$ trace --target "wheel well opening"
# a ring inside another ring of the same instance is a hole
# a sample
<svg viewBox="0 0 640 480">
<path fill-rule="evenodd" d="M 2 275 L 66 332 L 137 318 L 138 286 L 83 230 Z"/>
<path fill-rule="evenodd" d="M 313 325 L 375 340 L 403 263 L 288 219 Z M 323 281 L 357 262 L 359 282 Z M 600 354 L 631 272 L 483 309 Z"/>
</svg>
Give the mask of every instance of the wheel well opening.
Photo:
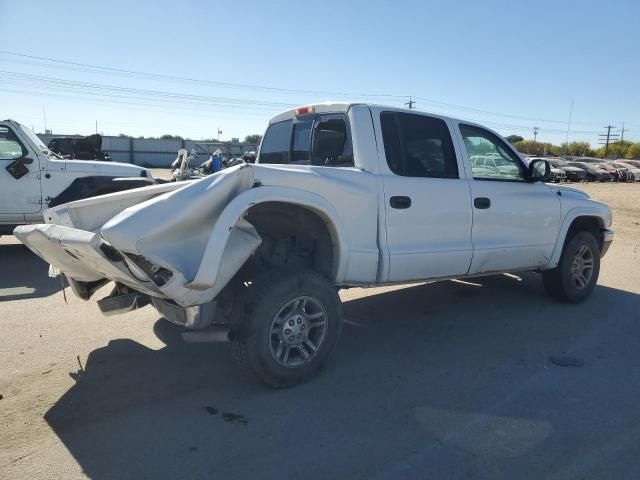
<svg viewBox="0 0 640 480">
<path fill-rule="evenodd" d="M 246 218 L 254 227 L 262 238 L 262 243 L 255 253 L 254 258 L 255 265 L 258 269 L 275 268 L 309 268 L 330 279 L 334 278 L 337 267 L 337 253 L 333 233 L 327 223 L 317 212 L 302 206 L 280 202 L 264 202 L 253 206 L 246 212 Z"/>
<path fill-rule="evenodd" d="M 582 231 L 587 231 L 593 234 L 601 249 L 603 238 L 601 222 L 597 217 L 585 216 L 581 216 L 574 219 L 568 231 L 567 238 L 571 238 L 576 233 Z"/>
</svg>

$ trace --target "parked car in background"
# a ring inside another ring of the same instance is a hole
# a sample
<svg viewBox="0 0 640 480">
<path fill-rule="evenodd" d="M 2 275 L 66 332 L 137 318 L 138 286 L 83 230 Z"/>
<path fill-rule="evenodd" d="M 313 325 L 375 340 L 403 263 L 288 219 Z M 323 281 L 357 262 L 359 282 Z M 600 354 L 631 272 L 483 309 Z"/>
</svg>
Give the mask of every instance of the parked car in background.
<svg viewBox="0 0 640 480">
<path fill-rule="evenodd" d="M 552 168 L 561 170 L 565 172 L 567 181 L 578 182 L 587 181 L 587 173 L 584 169 L 577 167 L 571 166 L 565 161 L 561 159 L 556 158 L 548 159 L 548 161 Z"/>
<path fill-rule="evenodd" d="M 631 165 L 637 168 L 640 168 L 640 160 L 633 160 L 621 159 L 617 159 L 616 162 L 626 164 Z"/>
<path fill-rule="evenodd" d="M 608 172 L 597 166 L 591 163 L 587 162 L 568 162 L 567 164 L 568 166 L 577 167 L 583 169 L 586 173 L 587 180 L 590 181 L 607 182 L 612 180 L 612 176 Z"/>
<path fill-rule="evenodd" d="M 635 182 L 640 181 L 640 168 L 636 167 L 630 164 L 614 161 L 607 162 L 617 168 L 624 171 L 628 173 L 628 182 Z"/>
<path fill-rule="evenodd" d="M 471 164 L 477 169 L 481 169 L 490 176 L 494 176 L 498 177 L 504 174 L 511 174 L 516 173 L 513 165 L 506 162 L 501 158 L 494 154 L 488 153 L 489 154 L 475 155 L 471 158 Z"/>
<path fill-rule="evenodd" d="M 610 174 L 612 178 L 612 181 L 621 182 L 627 182 L 629 178 L 628 172 L 617 168 L 607 162 L 602 161 L 598 163 L 591 163 L 594 165 L 604 170 Z"/>
<path fill-rule="evenodd" d="M 562 170 L 554 167 L 550 167 L 550 171 L 552 176 L 552 181 L 554 182 L 558 182 L 567 181 L 567 173 Z"/>
</svg>

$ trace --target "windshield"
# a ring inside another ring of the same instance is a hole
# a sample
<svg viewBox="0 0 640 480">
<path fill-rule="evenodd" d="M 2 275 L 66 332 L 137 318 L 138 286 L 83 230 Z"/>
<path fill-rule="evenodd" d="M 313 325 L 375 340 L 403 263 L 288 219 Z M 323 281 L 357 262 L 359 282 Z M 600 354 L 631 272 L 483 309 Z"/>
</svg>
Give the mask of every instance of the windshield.
<svg viewBox="0 0 640 480">
<path fill-rule="evenodd" d="M 49 149 L 47 147 L 32 130 L 20 124 L 20 128 L 24 134 L 28 137 L 33 144 L 44 153 L 49 153 Z"/>
</svg>

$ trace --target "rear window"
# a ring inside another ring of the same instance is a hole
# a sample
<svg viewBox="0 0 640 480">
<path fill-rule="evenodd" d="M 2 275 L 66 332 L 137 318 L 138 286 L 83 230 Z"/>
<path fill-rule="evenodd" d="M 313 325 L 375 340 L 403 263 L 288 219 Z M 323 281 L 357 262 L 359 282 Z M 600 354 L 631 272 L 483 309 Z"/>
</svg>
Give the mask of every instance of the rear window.
<svg viewBox="0 0 640 480">
<path fill-rule="evenodd" d="M 267 163 L 282 164 L 289 163 L 289 156 L 291 129 L 292 120 L 285 121 L 273 124 L 269 127 L 262 142 L 260 150 L 260 163 Z"/>
<path fill-rule="evenodd" d="M 277 123 L 270 126 L 267 131 L 261 147 L 259 163 L 272 164 L 301 164 L 321 166 L 353 166 L 353 156 L 348 117 L 344 114 L 319 114 L 317 115 Z"/>
</svg>

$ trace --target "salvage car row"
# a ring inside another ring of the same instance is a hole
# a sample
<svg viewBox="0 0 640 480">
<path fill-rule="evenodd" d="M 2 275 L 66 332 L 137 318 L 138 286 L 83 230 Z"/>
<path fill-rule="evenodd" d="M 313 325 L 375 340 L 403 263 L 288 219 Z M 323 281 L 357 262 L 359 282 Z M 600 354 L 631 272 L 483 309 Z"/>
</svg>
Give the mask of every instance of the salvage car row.
<svg viewBox="0 0 640 480">
<path fill-rule="evenodd" d="M 552 181 L 557 182 L 565 181 L 578 182 L 590 181 L 591 182 L 640 182 L 640 160 L 628 160 L 624 159 L 608 160 L 591 157 L 526 157 L 527 162 L 538 159 L 543 159 L 548 161 L 551 167 Z"/>
</svg>

